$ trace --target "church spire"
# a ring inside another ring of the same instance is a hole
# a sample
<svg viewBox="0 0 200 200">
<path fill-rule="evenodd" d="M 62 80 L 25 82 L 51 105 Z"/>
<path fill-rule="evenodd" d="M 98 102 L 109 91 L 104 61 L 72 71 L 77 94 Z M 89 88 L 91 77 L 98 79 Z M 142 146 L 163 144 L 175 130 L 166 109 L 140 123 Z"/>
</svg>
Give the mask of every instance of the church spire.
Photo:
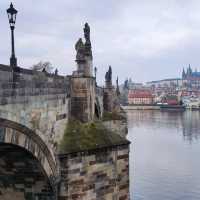
<svg viewBox="0 0 200 200">
<path fill-rule="evenodd" d="M 185 79 L 186 77 L 185 69 L 183 67 L 182 75 L 182 79 Z"/>
<path fill-rule="evenodd" d="M 190 76 L 192 73 L 191 65 L 189 63 L 189 67 L 188 70 Z"/>
</svg>

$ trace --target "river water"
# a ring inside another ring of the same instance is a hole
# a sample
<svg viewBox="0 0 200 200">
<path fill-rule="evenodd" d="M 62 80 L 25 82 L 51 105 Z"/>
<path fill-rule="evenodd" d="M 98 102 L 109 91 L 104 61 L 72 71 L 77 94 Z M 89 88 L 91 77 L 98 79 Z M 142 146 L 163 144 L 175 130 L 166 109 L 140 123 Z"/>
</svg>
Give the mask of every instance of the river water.
<svg viewBox="0 0 200 200">
<path fill-rule="evenodd" d="M 128 124 L 129 128 L 128 139 L 132 142 L 130 146 L 130 190 L 131 200 L 200 200 L 200 111 L 172 112 L 148 111 L 130 111 L 128 114 Z"/>
</svg>

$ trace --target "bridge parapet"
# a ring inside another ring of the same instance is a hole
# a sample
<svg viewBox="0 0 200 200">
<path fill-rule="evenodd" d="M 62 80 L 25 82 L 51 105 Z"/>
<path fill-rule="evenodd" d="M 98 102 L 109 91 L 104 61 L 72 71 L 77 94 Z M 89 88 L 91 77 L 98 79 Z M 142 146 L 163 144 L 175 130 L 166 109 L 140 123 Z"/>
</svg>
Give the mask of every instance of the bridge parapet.
<svg viewBox="0 0 200 200">
<path fill-rule="evenodd" d="M 20 68 L 18 67 L 14 70 L 9 66 L 4 65 L 0 65 L 0 105 L 19 103 L 25 103 L 30 101 L 34 98 L 31 97 L 41 96 L 45 100 L 52 100 L 65 98 L 69 97 L 70 91 L 70 86 L 69 77 L 61 76 L 56 75 L 43 72 L 40 72 L 32 70 Z"/>
<path fill-rule="evenodd" d="M 65 88 L 60 84 L 55 87 L 52 87 L 52 83 L 50 83 L 37 87 L 31 83 L 27 82 L 22 84 L 6 83 L 0 83 L 0 89 L 1 87 L 0 94 L 0 105 L 10 104 L 17 103 L 21 103 L 29 101 L 33 98 L 31 97 L 41 96 L 45 97 L 46 100 L 50 100 L 57 99 L 66 98 L 70 95 L 69 94 L 68 88 Z"/>
<path fill-rule="evenodd" d="M 49 74 L 49 73 L 32 70 L 22 68 L 18 67 L 13 69 L 9 66 L 4 65 L 0 65 L 0 85 L 2 90 L 16 89 L 25 88 L 32 88 L 32 90 L 28 92 L 33 92 L 40 88 L 40 91 L 44 91 L 52 93 L 69 93 L 69 77 L 65 76 L 61 76 L 53 74 Z"/>
</svg>

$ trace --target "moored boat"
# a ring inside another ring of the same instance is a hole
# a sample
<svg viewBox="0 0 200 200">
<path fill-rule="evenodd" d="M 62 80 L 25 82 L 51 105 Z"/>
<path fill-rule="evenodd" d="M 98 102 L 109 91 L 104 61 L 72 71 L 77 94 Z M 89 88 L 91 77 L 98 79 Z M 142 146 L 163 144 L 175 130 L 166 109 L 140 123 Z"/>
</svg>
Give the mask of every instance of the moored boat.
<svg viewBox="0 0 200 200">
<path fill-rule="evenodd" d="M 166 105 L 162 104 L 164 105 L 160 105 L 160 110 L 163 111 L 185 111 L 186 107 L 183 105 Z"/>
</svg>

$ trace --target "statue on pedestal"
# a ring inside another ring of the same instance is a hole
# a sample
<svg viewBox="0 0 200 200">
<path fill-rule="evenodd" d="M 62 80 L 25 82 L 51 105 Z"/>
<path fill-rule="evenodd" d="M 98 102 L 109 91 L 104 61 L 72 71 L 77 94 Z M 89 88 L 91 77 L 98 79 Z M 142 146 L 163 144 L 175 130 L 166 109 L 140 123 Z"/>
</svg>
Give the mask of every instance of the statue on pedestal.
<svg viewBox="0 0 200 200">
<path fill-rule="evenodd" d="M 109 70 L 106 72 L 105 79 L 106 82 L 112 82 L 112 70 L 111 66 L 109 66 Z"/>
</svg>

